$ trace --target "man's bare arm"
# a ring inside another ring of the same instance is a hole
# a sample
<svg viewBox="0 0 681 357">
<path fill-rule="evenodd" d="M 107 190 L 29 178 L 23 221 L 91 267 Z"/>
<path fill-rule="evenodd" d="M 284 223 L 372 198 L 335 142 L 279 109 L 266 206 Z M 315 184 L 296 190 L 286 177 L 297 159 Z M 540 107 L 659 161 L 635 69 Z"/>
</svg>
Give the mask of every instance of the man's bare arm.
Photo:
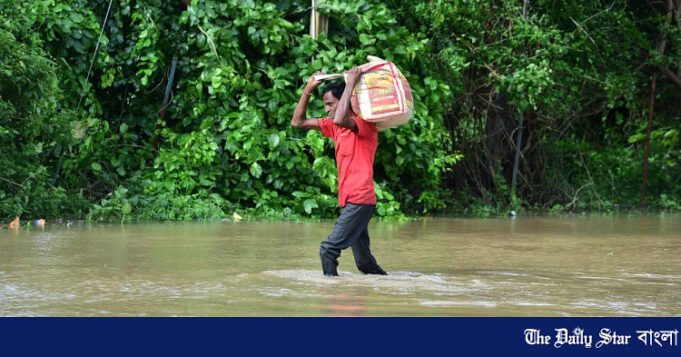
<svg viewBox="0 0 681 357">
<path fill-rule="evenodd" d="M 321 73 L 318 72 L 310 76 L 303 92 L 297 104 L 292 117 L 291 125 L 296 128 L 321 130 L 318 119 L 307 119 L 306 114 L 309 101 L 312 92 L 318 87 L 321 82 L 314 79 L 314 76 Z"/>
<path fill-rule="evenodd" d="M 356 133 L 358 129 L 356 122 L 351 117 L 352 113 L 351 104 L 351 98 L 354 87 L 362 73 L 359 68 L 353 68 L 347 72 L 347 79 L 345 88 L 337 107 L 333 123 L 339 126 L 350 129 Z"/>
</svg>

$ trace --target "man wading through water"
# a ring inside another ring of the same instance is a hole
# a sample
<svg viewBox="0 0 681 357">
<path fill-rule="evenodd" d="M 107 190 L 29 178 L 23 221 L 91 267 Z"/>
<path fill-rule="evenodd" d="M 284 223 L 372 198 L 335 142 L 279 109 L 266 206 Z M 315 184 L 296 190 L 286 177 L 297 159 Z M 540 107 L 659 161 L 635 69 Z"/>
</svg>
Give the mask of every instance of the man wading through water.
<svg viewBox="0 0 681 357">
<path fill-rule="evenodd" d="M 360 69 L 354 68 L 347 72 L 347 85 L 337 82 L 326 85 L 323 90 L 323 102 L 329 118 L 317 119 L 306 119 L 306 113 L 310 95 L 322 83 L 314 78 L 318 73 L 310 77 L 293 114 L 291 125 L 296 128 L 321 130 L 323 135 L 332 139 L 335 146 L 335 155 L 338 172 L 338 195 L 341 213 L 329 236 L 321 244 L 320 255 L 323 272 L 325 276 L 337 276 L 338 259 L 342 250 L 351 247 L 357 267 L 362 273 L 387 275 L 385 271 L 379 266 L 371 253 L 368 226 L 370 220 L 375 212 L 376 198 L 373 182 L 373 163 L 378 141 L 378 132 L 375 124 L 366 122 L 359 116 L 353 113 L 351 107 L 351 98 L 353 89 L 361 74 Z"/>
</svg>

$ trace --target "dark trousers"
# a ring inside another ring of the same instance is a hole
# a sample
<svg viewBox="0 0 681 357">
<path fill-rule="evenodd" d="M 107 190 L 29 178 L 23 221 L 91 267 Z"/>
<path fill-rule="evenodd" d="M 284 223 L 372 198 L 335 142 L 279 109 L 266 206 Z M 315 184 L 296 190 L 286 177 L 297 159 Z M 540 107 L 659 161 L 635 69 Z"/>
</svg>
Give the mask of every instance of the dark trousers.
<svg viewBox="0 0 681 357">
<path fill-rule="evenodd" d="M 327 239 L 321 243 L 320 256 L 324 275 L 331 276 L 337 276 L 338 257 L 341 255 L 341 250 L 351 247 L 357 267 L 360 271 L 366 274 L 386 274 L 377 263 L 370 250 L 370 243 L 368 231 L 368 224 L 375 212 L 375 206 L 371 205 L 357 205 L 349 203 L 341 209 L 341 214 Z"/>
</svg>

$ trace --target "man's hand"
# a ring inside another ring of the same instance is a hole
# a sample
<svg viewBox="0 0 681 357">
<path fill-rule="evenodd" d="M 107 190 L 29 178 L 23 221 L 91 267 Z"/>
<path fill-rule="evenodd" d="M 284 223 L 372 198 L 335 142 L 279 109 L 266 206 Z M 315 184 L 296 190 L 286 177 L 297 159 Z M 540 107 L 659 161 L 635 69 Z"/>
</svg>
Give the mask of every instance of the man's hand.
<svg viewBox="0 0 681 357">
<path fill-rule="evenodd" d="M 339 126 L 350 129 L 354 132 L 358 132 L 358 127 L 355 121 L 351 117 L 352 113 L 351 102 L 352 93 L 357 82 L 362 74 L 361 68 L 354 67 L 346 72 L 346 85 L 342 95 L 338 103 L 334 118 L 333 123 Z"/>
<path fill-rule="evenodd" d="M 321 130 L 318 119 L 306 119 L 306 113 L 309 100 L 313 92 L 321 83 L 321 81 L 316 80 L 314 76 L 324 74 L 324 72 L 317 72 L 310 76 L 304 90 L 297 104 L 292 117 L 291 125 L 296 128 Z"/>
<path fill-rule="evenodd" d="M 357 82 L 362 74 L 362 70 L 358 67 L 354 67 L 346 72 L 347 75 L 346 84 L 352 88 Z"/>
<path fill-rule="evenodd" d="M 321 81 L 315 79 L 315 76 L 325 74 L 324 72 L 320 71 L 318 71 L 311 75 L 306 83 L 305 92 L 309 94 L 321 84 Z"/>
</svg>

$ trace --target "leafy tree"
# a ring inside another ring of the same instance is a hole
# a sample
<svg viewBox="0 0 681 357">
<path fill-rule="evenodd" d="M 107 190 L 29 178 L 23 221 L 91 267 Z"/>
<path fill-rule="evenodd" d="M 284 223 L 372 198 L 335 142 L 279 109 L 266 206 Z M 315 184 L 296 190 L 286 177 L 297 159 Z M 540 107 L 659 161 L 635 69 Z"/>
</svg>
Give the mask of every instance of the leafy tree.
<svg viewBox="0 0 681 357">
<path fill-rule="evenodd" d="M 461 212 L 488 215 L 509 209 L 604 210 L 638 206 L 643 173 L 653 72 L 658 77 L 650 136 L 649 198 L 657 209 L 681 209 L 679 120 L 681 88 L 681 5 L 680 1 L 575 1 L 517 0 L 319 1 L 319 11 L 330 18 L 328 35 L 315 39 L 308 37 L 309 5 L 300 1 L 210 0 L 179 1 L 32 0 L 27 3 L 5 0 L 0 8 L 0 217 L 72 216 L 106 220 L 152 219 L 157 220 L 218 219 L 244 209 L 253 216 L 272 218 L 322 218 L 336 215 L 336 174 L 331 143 L 318 132 L 300 132 L 288 127 L 291 115 L 306 77 L 318 70 L 339 72 L 363 63 L 368 54 L 392 60 L 409 79 L 415 98 L 415 116 L 408 125 L 381 133 L 375 168 L 380 216 L 400 217 L 405 213 Z M 517 190 L 510 192 L 516 148 L 522 152 Z M 321 103 L 313 102 L 309 112 L 323 116 Z"/>
<path fill-rule="evenodd" d="M 63 95 L 59 85 L 59 78 L 54 61 L 43 49 L 44 43 L 34 30 L 39 27 L 40 11 L 34 11 L 17 1 L 5 1 L 0 6 L 0 178 L 0 218 L 5 220 L 15 215 L 25 215 L 36 217 L 57 212 L 68 207 L 72 210 L 82 209 L 82 202 L 76 198 L 70 200 L 63 189 L 53 186 L 60 151 L 71 143 L 70 123 L 69 118 L 71 112 L 62 105 Z"/>
</svg>

